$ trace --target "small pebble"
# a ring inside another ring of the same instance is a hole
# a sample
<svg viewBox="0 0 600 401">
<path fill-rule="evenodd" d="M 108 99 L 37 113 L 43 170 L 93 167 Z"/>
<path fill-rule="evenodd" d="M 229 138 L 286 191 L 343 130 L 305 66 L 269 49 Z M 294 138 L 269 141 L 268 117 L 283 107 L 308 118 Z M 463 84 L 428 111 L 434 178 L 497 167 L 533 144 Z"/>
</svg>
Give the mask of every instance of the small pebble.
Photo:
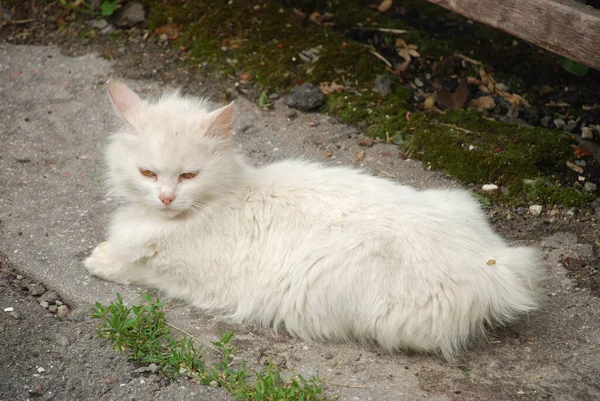
<svg viewBox="0 0 600 401">
<path fill-rule="evenodd" d="M 59 345 L 66 346 L 69 344 L 69 341 L 66 336 L 65 336 L 61 334 L 55 334 L 55 340 Z"/>
<path fill-rule="evenodd" d="M 567 132 L 571 132 L 576 128 L 577 124 L 578 123 L 574 120 L 569 120 L 569 121 L 563 128 L 563 130 Z"/>
<path fill-rule="evenodd" d="M 414 82 L 417 86 L 418 87 L 423 87 L 424 85 L 424 84 L 419 78 L 415 78 Z"/>
<path fill-rule="evenodd" d="M 279 99 L 280 96 L 279 93 L 272 93 L 267 97 L 271 100 L 275 100 Z"/>
<path fill-rule="evenodd" d="M 332 359 L 334 356 L 332 352 L 327 352 L 325 355 L 325 359 Z"/>
<path fill-rule="evenodd" d="M 522 215 L 524 214 L 525 210 L 523 207 L 518 207 L 516 211 L 517 211 L 517 214 Z"/>
<path fill-rule="evenodd" d="M 597 189 L 597 185 L 594 183 L 590 182 L 586 182 L 584 186 L 584 189 L 589 192 L 595 192 Z"/>
<path fill-rule="evenodd" d="M 210 387 L 214 387 L 214 388 L 218 387 L 218 382 L 213 380 L 213 382 L 212 380 L 209 384 Z"/>
<path fill-rule="evenodd" d="M 21 317 L 21 316 L 18 312 L 14 311 L 10 312 L 9 311 L 9 316 L 10 314 L 13 318 L 17 319 L 20 319 Z"/>
<path fill-rule="evenodd" d="M 554 119 L 553 121 L 556 128 L 558 129 L 562 129 L 566 125 L 563 119 Z"/>
<path fill-rule="evenodd" d="M 58 306 L 54 305 L 50 305 L 48 308 L 48 311 L 52 313 L 56 313 L 58 309 Z"/>
<path fill-rule="evenodd" d="M 494 184 L 486 184 L 482 186 L 482 190 L 487 191 L 485 192 L 490 192 L 498 190 L 498 186 Z"/>
<path fill-rule="evenodd" d="M 14 311 L 14 308 L 12 307 L 6 307 L 5 309 L 4 307 L 4 312 L 10 312 Z"/>
<path fill-rule="evenodd" d="M 545 127 L 549 127 L 551 120 L 552 122 L 552 117 L 550 116 L 543 116 L 540 121 L 540 125 L 544 126 Z"/>
<path fill-rule="evenodd" d="M 542 210 L 542 206 L 540 205 L 531 205 L 529 208 L 529 213 L 534 216 L 538 216 L 541 214 Z"/>
<path fill-rule="evenodd" d="M 41 306 L 45 308 L 48 308 L 49 307 L 49 303 L 46 301 L 41 301 L 40 303 L 40 307 Z"/>
<path fill-rule="evenodd" d="M 293 119 L 297 117 L 297 112 L 295 111 L 291 111 L 287 113 L 286 114 L 286 118 L 291 119 Z"/>
<path fill-rule="evenodd" d="M 54 303 L 57 299 L 58 301 L 59 297 L 58 294 L 54 291 L 48 291 L 41 295 L 39 299 L 41 301 L 46 301 L 49 303 Z"/>
<path fill-rule="evenodd" d="M 45 293 L 46 291 L 46 289 L 40 284 L 29 284 L 27 287 L 29 293 L 34 296 L 39 296 Z"/>
<path fill-rule="evenodd" d="M 69 307 L 68 309 L 67 305 L 62 305 L 58 307 L 57 312 L 57 316 L 62 318 L 68 316 L 69 312 Z"/>
<path fill-rule="evenodd" d="M 581 130 L 581 137 L 584 139 L 593 139 L 593 132 L 591 128 L 589 127 L 582 127 Z"/>
<path fill-rule="evenodd" d="M 63 304 L 63 302 L 59 300 L 56 300 L 54 304 L 58 306 L 64 305 Z"/>
</svg>

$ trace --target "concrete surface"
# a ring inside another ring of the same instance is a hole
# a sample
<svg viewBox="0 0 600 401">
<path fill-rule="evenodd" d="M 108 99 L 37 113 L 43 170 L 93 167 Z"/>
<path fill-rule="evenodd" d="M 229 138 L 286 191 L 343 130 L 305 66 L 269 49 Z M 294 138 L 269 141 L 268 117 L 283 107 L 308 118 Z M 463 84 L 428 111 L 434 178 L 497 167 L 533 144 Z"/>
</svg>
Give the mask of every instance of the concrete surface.
<svg viewBox="0 0 600 401">
<path fill-rule="evenodd" d="M 63 57 L 57 48 L 0 45 L 0 249 L 19 270 L 57 291 L 74 308 L 88 308 L 94 301 L 111 302 L 118 290 L 128 302 L 138 302 L 141 288 L 120 286 L 89 277 L 81 263 L 96 244 L 104 239 L 104 228 L 115 203 L 107 198 L 104 186 L 103 149 L 107 136 L 117 123 L 105 93 L 104 82 L 114 74 L 110 62 L 92 55 L 79 58 Z M 586 400 L 600 399 L 600 301 L 574 287 L 557 261 L 563 256 L 592 251 L 577 242 L 577 237 L 568 233 L 560 233 L 537 243 L 541 248 L 546 269 L 544 281 L 549 297 L 547 309 L 513 328 L 500 330 L 488 343 L 477 346 L 459 363 L 448 363 L 436 357 L 402 354 L 388 355 L 373 347 L 350 344 L 315 344 L 302 342 L 258 328 L 233 326 L 181 304 L 170 303 L 168 309 L 170 321 L 206 342 L 217 337 L 222 329 L 233 329 L 242 357 L 259 364 L 269 355 L 306 376 L 317 373 L 324 378 L 330 395 L 339 395 L 341 400 L 503 400 L 520 399 Z M 258 164 L 282 157 L 300 156 L 337 163 L 352 164 L 359 153 L 365 150 L 365 157 L 360 164 L 374 173 L 419 187 L 456 186 L 440 173 L 428 172 L 419 162 L 402 159 L 396 146 L 379 144 L 371 148 L 358 147 L 358 131 L 319 114 L 298 114 L 298 118 L 288 119 L 289 109 L 278 101 L 273 110 L 264 111 L 243 98 L 237 98 L 235 139 L 245 154 Z M 151 81 L 128 81 L 141 94 L 159 93 L 163 89 Z M 324 152 L 333 152 L 332 158 L 324 158 Z"/>
</svg>

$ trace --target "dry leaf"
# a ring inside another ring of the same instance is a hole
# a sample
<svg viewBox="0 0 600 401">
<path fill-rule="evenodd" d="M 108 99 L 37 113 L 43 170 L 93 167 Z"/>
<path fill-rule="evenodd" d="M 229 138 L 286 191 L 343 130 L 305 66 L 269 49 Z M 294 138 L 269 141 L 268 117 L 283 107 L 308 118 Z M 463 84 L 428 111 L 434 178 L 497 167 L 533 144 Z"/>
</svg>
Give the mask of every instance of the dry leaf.
<svg viewBox="0 0 600 401">
<path fill-rule="evenodd" d="M 405 41 L 401 38 L 397 38 L 395 43 L 395 47 L 398 48 L 403 48 L 407 47 L 407 45 Z"/>
<path fill-rule="evenodd" d="M 374 143 L 373 139 L 369 138 L 370 137 L 365 137 L 360 140 L 359 143 L 360 146 L 371 147 L 375 144 Z"/>
<path fill-rule="evenodd" d="M 365 155 L 365 151 L 361 151 L 357 156 L 355 159 L 356 164 L 357 163 L 360 162 L 364 159 Z"/>
<path fill-rule="evenodd" d="M 588 149 L 583 147 L 575 147 L 574 152 L 574 154 L 578 157 L 584 157 L 591 156 L 592 152 Z"/>
<path fill-rule="evenodd" d="M 378 9 L 380 12 L 384 12 L 390 9 L 393 3 L 393 0 L 383 0 L 378 7 Z"/>
<path fill-rule="evenodd" d="M 333 93 L 337 93 L 342 92 L 347 89 L 348 89 L 346 86 L 340 85 L 335 82 L 330 83 L 326 82 L 321 82 L 319 85 L 320 90 L 326 95 Z"/>
<path fill-rule="evenodd" d="M 429 110 L 433 108 L 435 105 L 436 99 L 436 95 L 435 93 L 426 97 L 424 102 L 423 106 L 425 110 Z"/>
<path fill-rule="evenodd" d="M 557 103 L 553 102 L 550 102 L 545 104 L 546 107 L 570 107 L 570 104 L 569 104 L 565 102 L 561 102 Z"/>
<path fill-rule="evenodd" d="M 489 110 L 494 108 L 495 106 L 495 102 L 493 98 L 489 96 L 484 96 L 477 98 L 470 101 L 468 107 L 477 110 L 478 112 L 482 112 L 485 110 Z"/>
<path fill-rule="evenodd" d="M 482 85 L 482 81 L 474 77 L 468 76 L 467 79 L 467 83 L 470 85 L 478 85 L 478 86 Z"/>
<path fill-rule="evenodd" d="M 530 107 L 530 104 L 522 97 L 516 94 L 510 94 L 510 93 L 497 90 L 495 93 L 498 95 L 502 97 L 508 102 L 515 108 L 516 108 L 520 105 L 518 104 L 522 104 L 526 107 Z"/>
<path fill-rule="evenodd" d="M 420 57 L 420 53 L 419 53 L 414 49 L 409 48 L 409 52 L 408 50 L 409 55 L 416 58 Z"/>
<path fill-rule="evenodd" d="M 466 78 L 462 78 L 455 92 L 451 93 L 446 91 L 441 90 L 437 92 L 437 103 L 440 107 L 444 109 L 455 110 L 462 109 L 466 103 L 469 93 L 467 82 Z"/>
<path fill-rule="evenodd" d="M 579 166 L 574 163 L 570 161 L 567 161 L 566 164 L 568 167 L 574 171 L 580 173 L 578 174 L 582 174 L 584 170 L 581 166 Z"/>
<path fill-rule="evenodd" d="M 328 158 L 332 157 L 333 156 L 333 152 L 329 151 L 325 152 L 323 155 L 323 157 Z"/>
</svg>

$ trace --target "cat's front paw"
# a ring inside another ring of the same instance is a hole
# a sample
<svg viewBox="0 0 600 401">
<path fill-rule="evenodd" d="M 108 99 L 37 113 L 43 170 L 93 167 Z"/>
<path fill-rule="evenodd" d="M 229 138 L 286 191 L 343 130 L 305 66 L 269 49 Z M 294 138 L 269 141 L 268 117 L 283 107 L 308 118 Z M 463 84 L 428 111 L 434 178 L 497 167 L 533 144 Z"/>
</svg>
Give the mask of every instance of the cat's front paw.
<svg viewBox="0 0 600 401">
<path fill-rule="evenodd" d="M 131 280 L 127 276 L 124 264 L 114 258 L 109 242 L 102 242 L 95 248 L 90 256 L 84 261 L 84 265 L 90 274 L 103 279 L 124 284 L 130 284 Z"/>
</svg>

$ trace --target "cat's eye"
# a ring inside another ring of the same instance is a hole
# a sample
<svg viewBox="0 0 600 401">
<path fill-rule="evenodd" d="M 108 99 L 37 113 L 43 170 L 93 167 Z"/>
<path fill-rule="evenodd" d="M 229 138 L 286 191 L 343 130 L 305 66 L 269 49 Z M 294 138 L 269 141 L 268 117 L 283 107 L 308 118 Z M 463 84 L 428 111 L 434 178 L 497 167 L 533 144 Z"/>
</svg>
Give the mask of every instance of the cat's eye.
<svg viewBox="0 0 600 401">
<path fill-rule="evenodd" d="M 157 175 L 153 171 L 145 169 L 141 169 L 139 170 L 142 175 L 146 177 L 155 178 Z"/>
<path fill-rule="evenodd" d="M 187 173 L 182 173 L 179 178 L 180 178 L 180 181 L 184 179 L 191 179 L 197 176 L 199 174 L 196 172 L 185 172 Z"/>
</svg>

